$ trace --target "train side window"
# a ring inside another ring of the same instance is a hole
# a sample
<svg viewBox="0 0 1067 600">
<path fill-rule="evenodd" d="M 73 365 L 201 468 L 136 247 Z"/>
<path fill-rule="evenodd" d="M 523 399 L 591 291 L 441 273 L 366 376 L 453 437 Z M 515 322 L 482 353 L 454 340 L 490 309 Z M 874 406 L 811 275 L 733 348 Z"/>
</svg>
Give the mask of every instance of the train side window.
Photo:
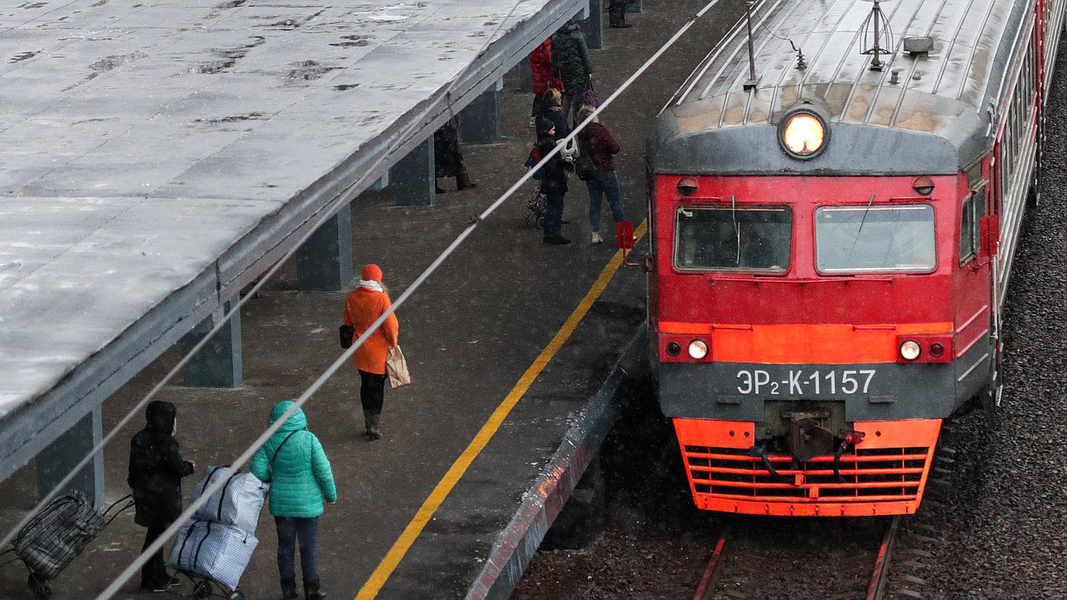
<svg viewBox="0 0 1067 600">
<path fill-rule="evenodd" d="M 976 195 L 972 194 L 962 203 L 961 229 L 960 234 L 959 260 L 961 265 L 966 263 L 973 259 L 976 255 L 977 245 L 975 239 L 975 234 L 978 229 L 975 213 L 975 205 Z"/>
</svg>

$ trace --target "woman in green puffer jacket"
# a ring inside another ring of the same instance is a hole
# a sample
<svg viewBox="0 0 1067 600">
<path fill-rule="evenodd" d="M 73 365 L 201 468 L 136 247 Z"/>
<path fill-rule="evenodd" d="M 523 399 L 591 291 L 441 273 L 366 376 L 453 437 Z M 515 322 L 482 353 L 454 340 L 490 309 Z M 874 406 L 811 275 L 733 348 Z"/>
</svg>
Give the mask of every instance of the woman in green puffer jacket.
<svg viewBox="0 0 1067 600">
<path fill-rule="evenodd" d="M 317 567 L 317 532 L 318 518 L 324 511 L 324 501 L 331 504 L 338 500 L 330 463 L 317 437 L 307 430 L 306 415 L 298 408 L 271 438 L 260 448 L 252 459 L 250 470 L 259 479 L 270 484 L 270 512 L 275 518 L 278 535 L 278 564 L 284 600 L 297 599 L 295 576 L 295 542 L 299 541 L 305 600 L 322 600 L 326 595 L 321 591 Z M 274 405 L 268 421 L 272 424 L 294 405 L 293 401 L 284 401 Z"/>
</svg>

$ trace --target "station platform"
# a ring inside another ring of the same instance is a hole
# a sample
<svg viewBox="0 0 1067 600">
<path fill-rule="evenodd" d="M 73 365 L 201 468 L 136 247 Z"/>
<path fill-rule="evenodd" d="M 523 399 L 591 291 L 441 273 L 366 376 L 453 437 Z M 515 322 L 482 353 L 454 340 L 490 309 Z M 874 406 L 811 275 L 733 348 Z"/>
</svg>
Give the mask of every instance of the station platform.
<svg viewBox="0 0 1067 600">
<path fill-rule="evenodd" d="M 565 247 L 543 246 L 540 232 L 526 222 L 525 198 L 516 198 L 485 223 L 399 312 L 400 337 L 413 377 L 412 385 L 386 392 L 381 441 L 369 442 L 363 435 L 355 368 L 341 370 L 305 407 L 310 429 L 319 436 L 333 466 L 340 498 L 321 518 L 319 541 L 321 578 L 329 598 L 500 598 L 519 576 L 500 550 L 509 543 L 535 543 L 541 532 L 526 538 L 520 530 L 548 526 L 536 513 L 536 495 L 556 486 L 546 504 L 560 503 L 581 472 L 557 468 L 564 460 L 580 466 L 590 458 L 581 441 L 593 441 L 611 409 L 606 396 L 619 381 L 616 368 L 628 347 L 643 355 L 644 273 L 622 266 L 612 245 L 589 246 L 588 197 L 581 183 L 572 178 L 563 233 L 574 241 Z M 346 292 L 300 292 L 294 263 L 242 311 L 244 381 L 234 389 L 167 387 L 158 398 L 178 404 L 178 440 L 201 474 L 208 465 L 226 464 L 262 431 L 273 403 L 299 395 L 341 351 L 335 339 Z M 351 207 L 355 267 L 372 261 L 382 266 L 385 283 L 395 298 L 477 212 L 519 177 L 534 134 L 528 129 L 530 94 L 519 92 L 515 73 L 505 78 L 502 143 L 463 148 L 475 189 L 456 193 L 452 180 L 439 180 L 448 192 L 427 207 L 395 207 L 386 192 L 365 192 Z M 639 224 L 645 215 L 644 138 L 655 115 L 687 74 L 739 17 L 744 1 L 724 2 L 608 111 L 602 119 L 624 148 L 618 163 L 628 216 Z M 593 53 L 598 89 L 605 96 L 661 45 L 704 1 L 648 0 L 641 14 L 629 16 L 635 29 L 605 31 L 605 49 Z M 119 518 L 53 583 L 54 598 L 92 598 L 135 557 L 144 533 L 126 515 Z M 257 532 L 260 542 L 240 586 L 250 600 L 279 597 L 273 524 L 265 509 Z M 180 350 L 172 347 L 103 404 L 103 426 L 108 429 L 181 358 Z M 31 507 L 36 496 L 32 464 L 0 484 L 0 526 L 10 526 Z M 107 500 L 124 496 L 129 437 L 142 425 L 140 420 L 105 452 Z M 26 597 L 25 570 L 17 564 L 0 568 L 0 598 Z M 612 224 L 605 206 L 602 229 L 611 240 Z M 131 582 L 122 597 L 142 597 Z"/>
</svg>

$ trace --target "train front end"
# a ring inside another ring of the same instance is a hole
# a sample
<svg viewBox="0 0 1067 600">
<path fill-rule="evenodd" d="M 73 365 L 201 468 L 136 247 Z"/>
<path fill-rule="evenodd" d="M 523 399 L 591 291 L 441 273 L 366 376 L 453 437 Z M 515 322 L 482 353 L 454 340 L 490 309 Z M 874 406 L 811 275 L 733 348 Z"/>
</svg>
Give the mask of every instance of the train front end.
<svg viewBox="0 0 1067 600">
<path fill-rule="evenodd" d="M 952 293 L 960 284 L 957 264 L 961 193 L 966 196 L 969 177 L 960 173 L 933 175 L 838 175 L 823 172 L 719 174 L 672 172 L 661 162 L 653 180 L 650 208 L 653 251 L 650 258 L 649 327 L 661 409 L 673 421 L 694 502 L 702 509 L 734 513 L 791 516 L 870 516 L 914 513 L 922 501 L 942 421 L 983 384 L 985 374 L 961 372 L 977 352 L 989 351 L 988 312 L 972 331 L 955 326 L 963 300 Z M 758 170 L 758 166 L 739 165 L 739 170 Z"/>
</svg>

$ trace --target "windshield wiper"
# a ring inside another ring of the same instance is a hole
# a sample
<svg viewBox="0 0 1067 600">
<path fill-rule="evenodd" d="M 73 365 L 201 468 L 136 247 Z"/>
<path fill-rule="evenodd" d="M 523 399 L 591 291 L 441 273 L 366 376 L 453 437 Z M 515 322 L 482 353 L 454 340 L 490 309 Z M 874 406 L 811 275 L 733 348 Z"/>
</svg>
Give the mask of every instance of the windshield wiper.
<svg viewBox="0 0 1067 600">
<path fill-rule="evenodd" d="M 735 229 L 736 241 L 736 249 L 735 266 L 740 266 L 740 232 L 736 214 L 736 195 L 731 195 L 731 209 L 733 224 Z"/>
<path fill-rule="evenodd" d="M 861 221 L 857 230 L 857 232 L 854 238 L 854 241 L 849 253 L 851 254 L 854 251 L 860 237 L 861 232 L 867 216 L 872 205 L 876 197 L 876 193 L 872 193 L 872 195 L 869 201 L 861 218 Z"/>
</svg>

